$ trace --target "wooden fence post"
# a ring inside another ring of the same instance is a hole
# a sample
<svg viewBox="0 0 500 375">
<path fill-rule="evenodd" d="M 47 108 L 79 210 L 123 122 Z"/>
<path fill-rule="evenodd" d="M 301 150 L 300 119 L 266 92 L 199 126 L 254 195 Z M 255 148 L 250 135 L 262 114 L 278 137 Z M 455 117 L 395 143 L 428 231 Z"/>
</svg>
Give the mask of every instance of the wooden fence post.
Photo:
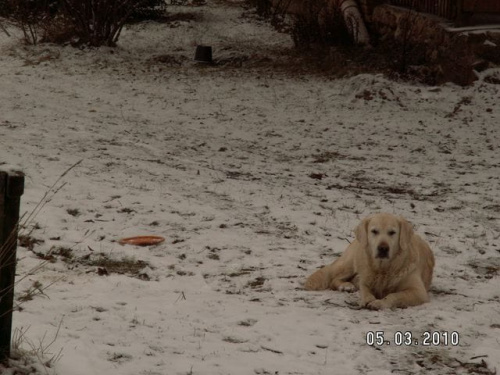
<svg viewBox="0 0 500 375">
<path fill-rule="evenodd" d="M 21 172 L 7 171 L 0 171 L 0 361 L 4 362 L 10 357 L 12 329 L 12 320 L 14 291 L 16 260 L 16 256 L 20 202 L 20 198 L 24 191 L 24 174 Z"/>
</svg>

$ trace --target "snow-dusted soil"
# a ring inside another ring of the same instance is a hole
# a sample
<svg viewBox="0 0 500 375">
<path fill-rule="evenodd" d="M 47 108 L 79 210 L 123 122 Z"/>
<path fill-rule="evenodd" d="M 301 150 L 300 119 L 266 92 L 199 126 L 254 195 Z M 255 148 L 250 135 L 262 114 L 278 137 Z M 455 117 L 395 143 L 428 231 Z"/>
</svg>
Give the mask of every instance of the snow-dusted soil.
<svg viewBox="0 0 500 375">
<path fill-rule="evenodd" d="M 30 212 L 64 171 L 82 159 L 55 187 L 63 185 L 23 232 L 30 236 L 18 250 L 18 300 L 31 287 L 35 296 L 14 313 L 14 327 L 26 333 L 20 347 L 27 351 L 34 344 L 46 358 L 62 350 L 59 360 L 39 372 L 64 375 L 281 374 L 442 374 L 493 373 L 500 370 L 500 157 L 500 87 L 481 77 L 472 87 L 428 87 L 390 81 L 381 76 L 365 75 L 335 80 L 316 76 L 273 73 L 272 66 L 292 45 L 289 37 L 245 16 L 238 5 L 212 4 L 198 8 L 171 8 L 175 11 L 199 14 L 196 21 L 177 21 L 173 24 L 137 24 L 125 30 L 116 49 L 84 50 L 51 46 L 26 47 L 0 33 L 0 164 L 20 168 L 27 175 L 21 210 Z M 357 296 L 331 291 L 311 293 L 300 288 L 304 278 L 318 267 L 333 260 L 353 238 L 352 230 L 362 217 L 381 211 L 404 215 L 431 244 L 437 261 L 430 303 L 414 308 L 375 312 L 356 308 Z M 200 67 L 191 61 L 197 43 L 213 45 L 215 57 L 232 64 Z M 164 244 L 148 248 L 118 245 L 119 238 L 147 233 L 166 237 Z M 392 345 L 370 346 L 366 343 L 368 332 L 382 331 Z M 139 271 L 95 265 L 98 258 L 139 266 Z M 395 332 L 411 332 L 418 344 L 395 346 Z M 424 332 L 441 334 L 440 345 L 422 346 Z M 457 331 L 459 346 L 445 345 L 444 336 Z M 40 270 L 29 273 L 43 258 L 51 260 Z M 31 354 L 17 365 L 37 359 Z"/>
</svg>

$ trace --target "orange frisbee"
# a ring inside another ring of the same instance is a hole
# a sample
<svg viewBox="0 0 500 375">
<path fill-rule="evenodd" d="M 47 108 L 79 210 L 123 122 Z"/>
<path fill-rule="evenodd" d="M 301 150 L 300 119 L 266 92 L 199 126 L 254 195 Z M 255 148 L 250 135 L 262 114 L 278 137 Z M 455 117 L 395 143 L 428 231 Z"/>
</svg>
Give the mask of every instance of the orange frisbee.
<svg viewBox="0 0 500 375">
<path fill-rule="evenodd" d="M 131 237 L 120 239 L 119 242 L 121 245 L 130 244 L 128 245 L 145 246 L 150 246 L 157 245 L 165 241 L 165 238 L 160 236 L 134 236 L 136 237 Z"/>
</svg>

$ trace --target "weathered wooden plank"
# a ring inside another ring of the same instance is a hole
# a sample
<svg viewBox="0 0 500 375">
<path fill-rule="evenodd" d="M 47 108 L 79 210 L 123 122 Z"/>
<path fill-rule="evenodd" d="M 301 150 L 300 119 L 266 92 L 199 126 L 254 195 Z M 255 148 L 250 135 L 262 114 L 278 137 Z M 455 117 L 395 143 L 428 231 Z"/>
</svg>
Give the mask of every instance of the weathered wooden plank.
<svg viewBox="0 0 500 375">
<path fill-rule="evenodd" d="M 20 198 L 24 191 L 24 173 L 10 171 L 6 172 L 0 171 L 0 361 L 6 361 L 10 355 L 12 330 L 12 318 L 15 280 L 16 258 L 18 228 L 19 220 Z"/>
<path fill-rule="evenodd" d="M 459 16 L 460 0 L 392 0 L 387 1 L 392 5 L 400 6 L 410 8 L 416 11 L 420 12 L 433 14 L 441 17 L 451 19 L 455 19 Z"/>
<path fill-rule="evenodd" d="M 464 11 L 468 12 L 479 13 L 500 13 L 500 0 L 463 0 L 463 7 Z"/>
</svg>

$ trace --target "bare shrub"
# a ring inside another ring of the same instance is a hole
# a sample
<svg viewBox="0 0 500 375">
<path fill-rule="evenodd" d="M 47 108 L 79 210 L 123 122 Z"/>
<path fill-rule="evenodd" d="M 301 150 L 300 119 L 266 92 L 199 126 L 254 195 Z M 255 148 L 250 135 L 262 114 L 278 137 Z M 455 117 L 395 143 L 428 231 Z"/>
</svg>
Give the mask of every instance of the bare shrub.
<svg viewBox="0 0 500 375">
<path fill-rule="evenodd" d="M 136 20 L 153 18 L 163 16 L 165 12 L 165 3 L 160 0 L 0 0 L 0 15 L 6 18 L 10 24 L 22 30 L 26 43 L 33 44 L 44 42 L 64 43 L 70 41 L 74 44 L 83 44 L 96 47 L 104 45 L 114 47 L 125 24 L 132 15 Z M 0 24 L 2 31 L 7 32 L 4 26 Z"/>
<path fill-rule="evenodd" d="M 477 78 L 473 70 L 475 59 L 474 53 L 471 46 L 463 36 L 456 35 L 450 39 L 449 42 L 442 52 L 438 60 L 438 64 L 439 69 L 437 77 L 438 83 L 449 82 L 450 81 L 462 86 L 466 86 L 472 84 Z"/>
<path fill-rule="evenodd" d="M 262 17 L 270 17 L 272 13 L 272 1 L 270 0 L 253 0 L 252 2 L 256 9 L 257 14 Z"/>
<path fill-rule="evenodd" d="M 416 47 L 412 40 L 415 28 L 416 20 L 415 2 L 413 1 L 407 12 L 401 22 L 400 39 L 399 37 L 400 42 L 399 55 L 397 58 L 397 65 L 396 69 L 401 73 L 404 74 L 408 72 L 408 68 L 410 61 L 410 55 L 415 52 Z"/>
<path fill-rule="evenodd" d="M 61 0 L 64 12 L 74 25 L 76 35 L 79 43 L 97 47 L 102 45 L 111 46 L 115 46 L 122 30 L 128 18 L 137 8 L 143 4 L 144 0 L 102 0 L 98 1 L 92 0 Z"/>
<path fill-rule="evenodd" d="M 284 19 L 287 7 L 291 0 L 246 0 L 246 7 L 250 8 L 254 8 L 257 15 L 261 18 L 269 20 L 272 25 L 279 29 L 280 29 Z"/>
<path fill-rule="evenodd" d="M 340 7 L 338 3 L 326 2 L 322 0 L 311 0 L 304 4 L 304 8 L 292 16 L 292 36 L 294 43 L 297 48 L 309 48 L 313 46 L 336 45 L 349 45 L 353 43 L 349 33 L 349 29 L 344 20 Z"/>
<path fill-rule="evenodd" d="M 18 28 L 22 31 L 25 43 L 33 45 L 37 45 L 45 35 L 45 29 L 47 25 L 49 25 L 53 17 L 54 11 L 57 4 L 57 0 L 8 0 L 2 3 L 2 15 L 7 19 L 9 23 Z"/>
<path fill-rule="evenodd" d="M 60 44 L 73 43 L 77 39 L 75 27 L 72 21 L 67 17 L 64 14 L 58 13 L 47 23 L 43 25 L 43 35 L 39 42 L 44 43 L 51 43 Z"/>
</svg>

